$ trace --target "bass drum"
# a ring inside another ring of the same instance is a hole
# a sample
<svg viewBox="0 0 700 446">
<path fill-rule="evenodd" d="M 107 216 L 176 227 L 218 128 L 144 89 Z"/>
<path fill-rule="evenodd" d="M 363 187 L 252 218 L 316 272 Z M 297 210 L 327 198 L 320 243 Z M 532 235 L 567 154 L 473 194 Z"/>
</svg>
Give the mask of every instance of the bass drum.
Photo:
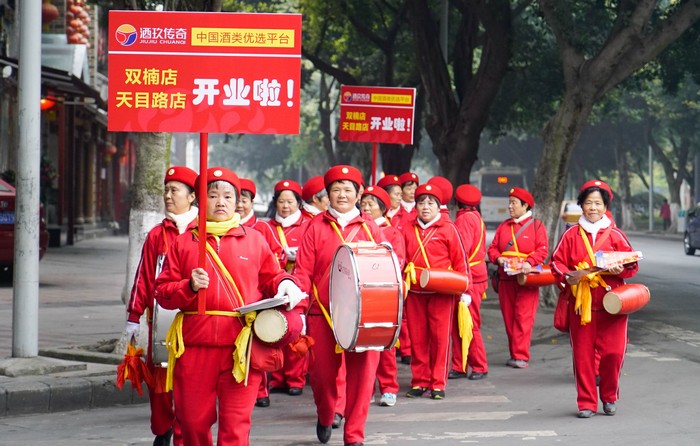
<svg viewBox="0 0 700 446">
<path fill-rule="evenodd" d="M 403 285 L 398 261 L 391 247 L 369 243 L 343 244 L 336 250 L 331 267 L 330 282 L 330 310 L 335 338 L 339 346 L 345 350 L 356 352 L 371 350 L 381 351 L 390 349 L 394 346 L 399 335 L 403 301 Z"/>
</svg>

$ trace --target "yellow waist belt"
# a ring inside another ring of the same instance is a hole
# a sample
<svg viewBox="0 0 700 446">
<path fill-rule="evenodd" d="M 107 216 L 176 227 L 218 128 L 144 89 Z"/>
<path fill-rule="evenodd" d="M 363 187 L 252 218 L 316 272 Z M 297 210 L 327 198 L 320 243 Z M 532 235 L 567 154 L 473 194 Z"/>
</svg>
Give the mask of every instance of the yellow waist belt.
<svg viewBox="0 0 700 446">
<path fill-rule="evenodd" d="M 608 285 L 600 275 L 601 271 L 596 271 L 583 276 L 580 280 L 578 285 L 572 285 L 572 291 L 575 297 L 575 312 L 580 315 L 580 324 L 585 325 L 591 322 L 592 300 L 591 289 L 600 286 L 609 289 Z M 582 262 L 576 266 L 576 270 L 586 269 L 591 266 L 586 262 Z"/>
<path fill-rule="evenodd" d="M 231 317 L 245 317 L 245 324 L 235 341 L 235 346 L 233 354 L 234 364 L 232 373 L 237 382 L 247 381 L 247 377 L 250 354 L 250 344 L 252 340 L 252 325 L 257 316 L 257 312 L 253 311 L 244 315 L 237 311 L 206 311 L 204 315 Z M 182 332 L 182 328 L 183 320 L 185 315 L 194 315 L 199 314 L 195 311 L 184 312 L 180 311 L 176 315 L 166 335 L 166 343 L 168 351 L 168 361 L 166 385 L 166 391 L 171 391 L 173 388 L 173 381 L 174 369 L 177 358 L 181 357 L 185 350 Z"/>
</svg>

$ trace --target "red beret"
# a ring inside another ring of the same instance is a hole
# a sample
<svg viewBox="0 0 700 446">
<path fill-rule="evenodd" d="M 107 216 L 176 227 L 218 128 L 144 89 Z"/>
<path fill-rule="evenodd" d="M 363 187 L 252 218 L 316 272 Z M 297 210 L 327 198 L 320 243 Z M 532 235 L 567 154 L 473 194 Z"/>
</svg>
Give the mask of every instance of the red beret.
<svg viewBox="0 0 700 446">
<path fill-rule="evenodd" d="M 256 195 L 256 187 L 255 183 L 251 180 L 246 178 L 240 178 L 240 180 L 241 192 L 245 190 L 246 190 L 252 193 L 252 194 L 253 199 Z"/>
<path fill-rule="evenodd" d="M 232 171 L 224 167 L 212 167 L 207 170 L 207 184 L 217 181 L 224 181 L 229 183 L 234 186 L 234 187 L 239 195 L 241 189 L 239 177 Z M 200 174 L 197 178 L 195 185 L 195 189 L 198 190 L 198 186 L 202 175 Z"/>
<path fill-rule="evenodd" d="M 368 186 L 364 191 L 363 195 L 371 195 L 375 197 L 381 201 L 384 205 L 386 210 L 389 210 L 391 207 L 391 200 L 387 192 L 382 188 L 378 186 Z"/>
<path fill-rule="evenodd" d="M 177 181 L 187 185 L 193 189 L 198 175 L 194 170 L 184 166 L 171 166 L 167 171 L 164 178 L 164 185 L 171 181 Z"/>
<path fill-rule="evenodd" d="M 300 185 L 296 181 L 290 180 L 282 180 L 277 183 L 274 187 L 274 193 L 276 193 L 287 190 L 291 191 L 301 196 L 302 194 L 302 189 Z"/>
<path fill-rule="evenodd" d="M 402 174 L 399 176 L 399 181 L 402 186 L 407 183 L 412 181 L 418 184 L 419 184 L 419 178 L 417 174 L 411 172 L 407 172 Z"/>
<path fill-rule="evenodd" d="M 300 314 L 298 310 L 287 310 L 283 307 L 263 310 L 259 312 L 253 325 L 253 330 L 262 342 L 278 347 L 282 347 L 298 339 L 302 329 L 302 324 Z M 280 340 L 272 342 L 267 342 L 264 338 L 268 335 L 274 335 L 274 332 L 283 329 L 285 325 L 287 329 Z"/>
<path fill-rule="evenodd" d="M 455 194 L 457 201 L 463 204 L 470 206 L 476 206 L 481 202 L 482 194 L 476 186 L 469 184 L 464 184 L 457 187 Z"/>
<path fill-rule="evenodd" d="M 348 165 L 338 165 L 330 168 L 324 175 L 324 183 L 325 187 L 330 186 L 333 182 L 346 180 L 355 182 L 359 186 L 363 184 L 363 180 L 361 172 L 355 167 Z"/>
<path fill-rule="evenodd" d="M 442 192 L 444 201 L 440 203 L 446 206 L 452 198 L 454 189 L 452 184 L 447 178 L 440 176 L 434 176 L 427 181 L 427 184 L 431 184 L 436 186 L 440 188 Z"/>
<path fill-rule="evenodd" d="M 303 200 L 306 201 L 310 200 L 313 196 L 324 190 L 324 180 L 322 176 L 314 176 L 309 179 L 303 186 L 301 195 Z"/>
<path fill-rule="evenodd" d="M 517 187 L 513 187 L 509 193 L 509 197 L 514 197 L 519 199 L 529 205 L 530 208 L 533 208 L 535 203 L 534 198 L 527 190 Z"/>
<path fill-rule="evenodd" d="M 611 202 L 613 198 L 613 195 L 610 186 L 604 182 L 600 180 L 589 180 L 582 185 L 579 191 L 579 194 L 585 190 L 589 188 L 596 188 L 607 191 L 610 197 Z"/>
<path fill-rule="evenodd" d="M 428 183 L 418 186 L 415 192 L 416 202 L 418 202 L 418 198 L 422 195 L 431 195 L 437 198 L 438 202 L 441 203 L 443 202 L 443 194 L 441 189 L 437 185 L 427 184 Z"/>
<path fill-rule="evenodd" d="M 401 186 L 401 183 L 398 176 L 396 175 L 386 175 L 380 179 L 377 183 L 377 186 L 387 189 L 386 188 L 393 185 Z"/>
</svg>

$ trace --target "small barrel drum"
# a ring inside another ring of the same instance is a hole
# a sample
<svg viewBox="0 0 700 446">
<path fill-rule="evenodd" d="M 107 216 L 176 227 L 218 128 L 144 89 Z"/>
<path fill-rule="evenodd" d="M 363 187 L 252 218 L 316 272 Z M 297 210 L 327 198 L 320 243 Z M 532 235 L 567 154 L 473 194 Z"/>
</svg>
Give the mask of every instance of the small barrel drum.
<svg viewBox="0 0 700 446">
<path fill-rule="evenodd" d="M 282 340 L 288 332 L 289 328 L 287 319 L 280 310 L 272 309 L 267 309 L 258 313 L 253 324 L 253 330 L 258 339 L 263 342 L 269 344 L 273 344 Z"/>
<path fill-rule="evenodd" d="M 419 283 L 422 291 L 427 291 L 445 294 L 461 294 L 466 292 L 469 284 L 467 275 L 453 270 L 442 268 L 427 268 L 422 270 L 419 280 Z"/>
<path fill-rule="evenodd" d="M 152 329 L 151 337 L 152 345 L 152 359 L 155 366 L 166 368 L 168 365 L 168 356 L 169 354 L 166 340 L 169 329 L 175 317 L 179 310 L 169 310 L 162 307 L 156 302 L 154 306 Z"/>
<path fill-rule="evenodd" d="M 603 306 L 607 312 L 614 315 L 621 314 L 629 314 L 637 311 L 644 307 L 650 301 L 650 292 L 648 288 L 641 284 L 625 284 L 607 292 L 603 298 Z"/>
<path fill-rule="evenodd" d="M 529 274 L 519 274 L 516 279 L 521 286 L 538 287 L 552 285 L 556 284 L 556 279 L 552 273 L 549 265 L 542 265 L 542 271 L 538 272 L 533 272 Z"/>
<path fill-rule="evenodd" d="M 345 350 L 359 352 L 370 350 L 387 350 L 394 346 L 399 334 L 402 314 L 403 294 L 401 275 L 397 258 L 390 247 L 371 243 L 343 244 L 336 250 L 331 267 L 330 282 L 330 310 L 335 338 L 339 346 Z"/>
</svg>

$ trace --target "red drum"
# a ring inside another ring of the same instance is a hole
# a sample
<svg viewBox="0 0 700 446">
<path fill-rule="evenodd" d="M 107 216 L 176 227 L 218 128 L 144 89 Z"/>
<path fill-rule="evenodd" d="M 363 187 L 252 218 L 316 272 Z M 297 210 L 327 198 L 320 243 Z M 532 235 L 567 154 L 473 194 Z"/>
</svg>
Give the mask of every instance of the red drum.
<svg viewBox="0 0 700 446">
<path fill-rule="evenodd" d="M 267 309 L 258 313 L 254 322 L 253 323 L 253 331 L 260 341 L 269 344 L 275 343 L 281 340 L 287 334 L 289 327 L 286 317 L 279 310 L 273 309 Z"/>
<path fill-rule="evenodd" d="M 538 287 L 552 285 L 556 284 L 556 280 L 552 273 L 549 265 L 542 265 L 542 271 L 538 272 L 534 272 L 529 274 L 519 274 L 516 279 L 521 286 Z"/>
<path fill-rule="evenodd" d="M 402 311 L 403 288 L 398 261 L 391 247 L 370 243 L 343 244 L 336 250 L 331 267 L 330 282 L 330 310 L 335 339 L 339 346 L 345 350 L 359 352 L 370 350 L 387 350 L 394 346 L 399 334 Z"/>
<path fill-rule="evenodd" d="M 625 284 L 606 293 L 603 299 L 603 306 L 607 312 L 614 315 L 619 314 L 629 314 L 637 311 L 644 307 L 650 300 L 650 292 L 648 288 L 641 284 Z"/>
<path fill-rule="evenodd" d="M 441 268 L 427 268 L 422 270 L 419 281 L 420 286 L 422 291 L 427 291 L 445 294 L 461 294 L 466 292 L 469 284 L 467 275 L 453 270 Z"/>
<path fill-rule="evenodd" d="M 166 368 L 168 365 L 168 358 L 169 354 L 166 340 L 169 329 L 175 317 L 179 310 L 170 310 L 162 308 L 156 301 L 154 308 L 151 337 L 152 345 L 152 359 L 155 366 Z"/>
</svg>

